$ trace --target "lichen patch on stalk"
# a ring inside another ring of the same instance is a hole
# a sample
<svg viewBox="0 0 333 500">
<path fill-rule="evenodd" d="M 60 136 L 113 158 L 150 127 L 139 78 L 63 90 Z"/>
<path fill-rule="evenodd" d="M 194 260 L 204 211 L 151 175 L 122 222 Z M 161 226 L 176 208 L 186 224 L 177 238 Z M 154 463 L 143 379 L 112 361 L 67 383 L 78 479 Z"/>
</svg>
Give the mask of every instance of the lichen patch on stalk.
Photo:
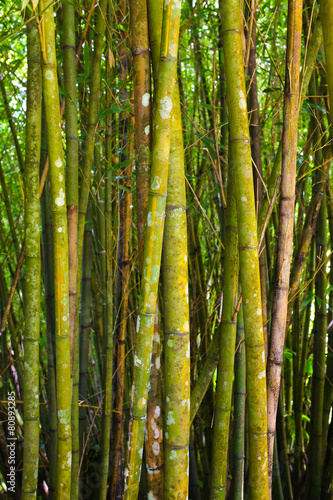
<svg viewBox="0 0 333 500">
<path fill-rule="evenodd" d="M 144 107 L 148 107 L 150 99 L 150 95 L 149 93 L 145 93 L 142 97 L 142 104 Z"/>
<path fill-rule="evenodd" d="M 170 118 L 170 114 L 173 106 L 172 101 L 168 96 L 166 96 L 160 100 L 159 112 L 162 119 L 168 119 Z"/>
</svg>

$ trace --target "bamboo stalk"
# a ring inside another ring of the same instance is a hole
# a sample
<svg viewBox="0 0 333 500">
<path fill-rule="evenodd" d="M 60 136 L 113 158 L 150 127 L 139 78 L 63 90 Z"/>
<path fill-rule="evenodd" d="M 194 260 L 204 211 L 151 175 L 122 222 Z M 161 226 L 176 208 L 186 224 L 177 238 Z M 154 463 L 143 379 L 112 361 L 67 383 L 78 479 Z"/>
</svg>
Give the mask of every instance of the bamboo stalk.
<svg viewBox="0 0 333 500">
<path fill-rule="evenodd" d="M 135 351 L 135 358 L 134 381 L 132 389 L 132 406 L 130 427 L 128 467 L 125 471 L 125 499 L 137 498 L 143 449 L 144 433 L 152 343 L 160 267 L 165 211 L 168 168 L 171 133 L 171 122 L 176 74 L 176 68 L 180 15 L 180 3 L 172 1 L 165 5 L 164 12 L 162 38 L 156 99 L 156 117 L 154 129 L 152 163 L 146 232 L 145 237 L 141 295 L 137 328 Z"/>
<path fill-rule="evenodd" d="M 248 407 L 249 471 L 249 478 L 250 498 L 257 498 L 268 499 L 267 448 L 266 380 L 265 363 L 265 357 L 260 290 L 260 285 L 257 234 L 250 145 L 249 136 L 242 48 L 241 31 L 241 16 L 238 0 L 228 0 L 222 6 L 222 22 L 227 90 L 227 98 L 229 113 L 229 125 L 231 150 L 235 173 L 240 265 L 240 275 L 242 287 L 244 320 L 245 330 Z"/>
<path fill-rule="evenodd" d="M 164 467 L 165 471 L 164 484 L 164 497 L 186 499 L 188 495 L 189 438 L 190 372 L 189 313 L 187 247 L 186 205 L 184 159 L 179 91 L 176 85 L 173 102 L 173 110 L 172 136 L 170 152 L 166 212 L 165 231 L 163 245 L 163 280 L 164 314 L 164 354 L 165 358 L 164 375 L 166 399 L 165 410 L 166 421 L 165 430 Z"/>
<path fill-rule="evenodd" d="M 59 95 L 56 65 L 55 32 L 53 10 L 53 3 L 48 3 L 47 5 L 41 4 L 42 11 L 43 37 L 45 44 L 45 52 L 43 62 L 43 83 L 44 99 L 50 168 L 51 194 L 51 206 L 53 225 L 55 301 L 56 375 L 58 430 L 58 448 L 56 496 L 66 499 L 70 499 L 71 485 L 71 470 L 72 452 L 71 429 L 71 399 L 72 395 L 71 384 L 69 323 L 69 308 L 68 247 L 67 218 L 62 141 L 60 122 L 60 114 Z"/>
<path fill-rule="evenodd" d="M 26 276 L 24 355 L 24 444 L 23 467 L 22 499 L 27 500 L 36 498 L 38 474 L 39 452 L 39 356 L 40 321 L 41 277 L 40 232 L 39 191 L 39 160 L 41 145 L 42 77 L 39 35 L 36 20 L 27 24 L 28 70 L 27 93 L 27 116 L 25 162 L 25 242 Z"/>
<path fill-rule="evenodd" d="M 239 263 L 237 225 L 237 218 L 235 192 L 236 187 L 232 159 L 229 155 L 228 192 L 225 227 L 226 247 L 224 261 L 224 285 L 222 318 L 220 330 L 220 362 L 218 366 L 216 396 L 213 436 L 213 443 L 211 467 L 211 477 L 210 500 L 224 499 L 226 494 L 227 468 L 230 413 L 231 411 L 234 368 L 234 358 L 237 324 L 237 313 L 235 314 L 237 306 L 238 276 Z"/>
<path fill-rule="evenodd" d="M 274 440 L 277 408 L 279 393 L 287 313 L 290 269 L 292 246 L 295 192 L 297 141 L 299 101 L 299 73 L 301 49 L 302 15 L 302 0 L 290 0 L 288 8 L 287 50 L 284 101 L 282 159 L 282 171 L 279 226 L 278 235 L 278 247 L 276 271 L 276 279 L 272 307 L 272 318 L 270 347 L 267 366 L 268 391 L 267 395 L 268 431 L 269 472 L 271 485 L 273 461 Z"/>
</svg>

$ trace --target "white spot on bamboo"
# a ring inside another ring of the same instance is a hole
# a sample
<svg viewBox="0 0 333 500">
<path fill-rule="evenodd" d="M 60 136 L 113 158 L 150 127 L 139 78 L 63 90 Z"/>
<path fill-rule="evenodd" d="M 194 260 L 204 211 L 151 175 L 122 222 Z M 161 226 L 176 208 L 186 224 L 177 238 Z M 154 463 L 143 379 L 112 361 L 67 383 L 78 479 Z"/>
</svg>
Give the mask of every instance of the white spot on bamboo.
<svg viewBox="0 0 333 500">
<path fill-rule="evenodd" d="M 170 113 L 172 109 L 173 105 L 172 100 L 167 96 L 160 100 L 160 103 L 159 112 L 162 119 L 169 119 L 170 117 Z"/>
<path fill-rule="evenodd" d="M 150 211 L 147 216 L 147 225 L 151 227 L 152 225 L 152 212 Z"/>
<path fill-rule="evenodd" d="M 174 416 L 173 415 L 173 411 L 169 411 L 167 417 L 167 425 L 175 424 Z"/>
<path fill-rule="evenodd" d="M 239 90 L 239 105 L 242 110 L 246 110 L 246 102 L 244 94 L 242 90 Z"/>
<path fill-rule="evenodd" d="M 156 406 L 154 410 L 154 417 L 157 418 L 160 416 L 160 407 L 158 406 Z"/>
<path fill-rule="evenodd" d="M 263 370 L 258 376 L 259 379 L 261 379 L 265 377 L 265 370 Z"/>
<path fill-rule="evenodd" d="M 135 355 L 134 362 L 135 366 L 139 366 L 143 363 L 142 362 L 138 357 L 139 356 Z"/>
<path fill-rule="evenodd" d="M 45 78 L 49 80 L 52 80 L 53 78 L 53 72 L 51 70 L 47 70 L 45 73 Z"/>
<path fill-rule="evenodd" d="M 159 455 L 160 451 L 160 446 L 158 442 L 156 440 L 152 445 L 152 450 L 155 456 Z"/>
<path fill-rule="evenodd" d="M 162 182 L 162 179 L 160 177 L 156 176 L 155 176 L 153 181 L 151 185 L 151 189 L 154 190 L 160 189 L 159 188 Z"/>
<path fill-rule="evenodd" d="M 241 199 L 241 201 L 246 202 L 247 202 L 247 199 L 244 195 Z"/>
<path fill-rule="evenodd" d="M 58 168 L 62 167 L 63 163 L 61 159 L 59 157 L 55 162 L 55 166 Z"/>
<path fill-rule="evenodd" d="M 142 97 L 142 104 L 144 107 L 148 107 L 150 99 L 150 95 L 149 93 L 145 93 Z"/>
<path fill-rule="evenodd" d="M 169 49 L 171 56 L 176 57 L 177 57 L 178 47 L 179 46 L 175 43 L 173 44 L 171 44 Z"/>
<path fill-rule="evenodd" d="M 65 201 L 65 194 L 62 187 L 61 189 L 60 187 L 59 195 L 55 200 L 55 204 L 60 207 L 64 205 Z"/>
<path fill-rule="evenodd" d="M 144 130 L 146 135 L 149 135 L 150 133 L 150 125 L 147 125 Z"/>
</svg>

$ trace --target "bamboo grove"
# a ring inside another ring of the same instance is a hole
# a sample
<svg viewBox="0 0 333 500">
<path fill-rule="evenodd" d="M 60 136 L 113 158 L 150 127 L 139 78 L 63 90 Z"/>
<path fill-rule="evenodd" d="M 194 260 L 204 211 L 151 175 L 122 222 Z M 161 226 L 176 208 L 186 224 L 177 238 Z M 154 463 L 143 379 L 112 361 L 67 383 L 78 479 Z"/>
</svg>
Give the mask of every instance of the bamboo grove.
<svg viewBox="0 0 333 500">
<path fill-rule="evenodd" d="M 0 3 L 0 498 L 148 500 L 333 499 L 333 186 L 332 182 L 333 66 L 333 4 L 331 0 L 67 0 L 25 0 Z"/>
</svg>

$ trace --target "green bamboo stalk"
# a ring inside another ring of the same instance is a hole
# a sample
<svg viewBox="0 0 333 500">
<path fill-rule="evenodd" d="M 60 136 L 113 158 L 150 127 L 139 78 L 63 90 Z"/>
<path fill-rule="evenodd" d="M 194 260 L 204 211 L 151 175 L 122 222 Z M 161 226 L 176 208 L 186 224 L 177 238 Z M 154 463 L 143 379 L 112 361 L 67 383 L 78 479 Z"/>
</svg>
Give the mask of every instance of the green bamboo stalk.
<svg viewBox="0 0 333 500">
<path fill-rule="evenodd" d="M 77 242 L 77 216 L 78 194 L 78 130 L 77 107 L 76 66 L 75 31 L 75 4 L 66 1 L 63 5 L 63 42 L 64 64 L 64 82 L 65 90 L 68 96 L 65 96 L 65 119 L 66 141 L 66 190 L 69 248 L 69 270 L 70 292 L 69 298 L 70 318 L 71 354 L 71 362 L 73 366 L 73 357 L 78 350 L 78 345 L 74 346 L 74 334 L 76 291 Z"/>
<path fill-rule="evenodd" d="M 53 242 L 51 212 L 50 201 L 50 189 L 49 182 L 46 182 L 42 193 L 41 200 L 42 239 L 43 261 L 44 292 L 46 307 L 47 356 L 48 370 L 47 387 L 48 409 L 49 415 L 48 424 L 49 440 L 47 444 L 47 453 L 49 461 L 49 480 L 48 484 L 50 500 L 54 498 L 56 482 L 57 442 L 57 419 L 56 396 L 55 354 L 55 316 L 54 293 L 54 261 Z M 47 156 L 47 148 L 46 133 L 42 134 L 41 155 L 40 165 L 44 166 Z M 45 112 L 42 108 L 42 130 L 45 130 Z"/>
<path fill-rule="evenodd" d="M 176 66 L 178 45 L 180 14 L 180 2 L 172 1 L 165 5 L 157 91 L 156 96 L 156 117 L 154 130 L 152 164 L 146 233 L 145 237 L 141 295 L 136 337 L 135 354 L 134 384 L 132 390 L 132 405 L 129 440 L 129 448 L 128 467 L 125 471 L 125 499 L 137 498 L 142 457 L 150 365 L 152 343 L 160 267 L 165 211 L 168 168 L 171 133 L 171 122 L 176 76 Z"/>
<path fill-rule="evenodd" d="M 213 443 L 211 467 L 211 479 L 210 500 L 224 499 L 226 494 L 227 468 L 230 414 L 231 410 L 234 367 L 234 358 L 237 324 L 236 310 L 237 306 L 238 274 L 239 265 L 236 204 L 235 193 L 235 181 L 232 160 L 229 155 L 228 193 L 225 226 L 226 247 L 224 261 L 224 284 L 222 318 L 220 332 L 220 362 L 218 366 L 216 396 L 213 436 Z"/>
<path fill-rule="evenodd" d="M 331 290 L 329 296 L 329 303 L 327 319 L 328 329 L 328 347 L 327 366 L 325 382 L 323 414 L 323 436 L 322 440 L 323 444 L 323 455 L 325 458 L 326 450 L 327 436 L 329 425 L 329 417 L 331 409 L 333 397 L 333 391 L 331 383 L 333 379 L 333 363 L 331 354 L 333 353 L 333 332 L 331 324 L 333 317 L 333 290 Z M 333 247 L 333 200 L 331 187 L 329 186 L 326 192 L 327 214 L 329 223 L 330 245 L 331 251 Z M 330 263 L 329 282 L 331 286 L 333 282 L 333 256 L 331 256 Z"/>
<path fill-rule="evenodd" d="M 38 473 L 39 451 L 39 360 L 41 269 L 40 238 L 39 185 L 39 160 L 41 145 L 41 112 L 42 80 L 40 43 L 37 22 L 33 20 L 27 24 L 28 75 L 27 88 L 27 116 L 25 162 L 25 241 L 26 275 L 25 325 L 24 346 L 24 367 L 25 371 L 24 400 L 24 444 L 23 467 L 22 499 L 26 500 L 36 498 Z"/>
<path fill-rule="evenodd" d="M 274 446 L 273 467 L 272 488 L 274 492 L 274 497 L 278 500 L 284 500 L 283 488 L 282 487 L 280 470 L 278 454 L 277 441 L 275 438 L 274 442 Z"/>
<path fill-rule="evenodd" d="M 292 484 L 290 471 L 288 450 L 289 450 L 287 439 L 286 426 L 286 421 L 284 413 L 284 371 L 283 369 L 281 380 L 281 390 L 279 396 L 276 430 L 277 436 L 276 442 L 277 441 L 279 464 L 279 466 L 281 462 L 283 465 L 283 470 L 281 466 L 280 474 L 283 478 L 285 485 L 285 496 L 286 500 L 293 500 L 293 495 Z"/>
<path fill-rule="evenodd" d="M 189 445 L 190 363 L 188 282 L 186 208 L 184 157 L 180 103 L 178 86 L 174 91 L 173 107 L 172 139 L 170 150 L 165 229 L 163 245 L 163 279 L 164 313 L 164 357 L 165 361 L 164 374 L 166 399 L 165 410 L 165 441 L 164 456 L 165 460 L 164 497 L 184 499 L 188 497 L 188 462 Z"/>
<path fill-rule="evenodd" d="M 311 301 L 307 306 L 305 314 L 300 360 L 298 372 L 298 378 L 294 380 L 294 384 L 297 385 L 297 391 L 298 395 L 294 402 L 295 430 L 295 460 L 293 468 L 294 468 L 294 484 L 298 484 L 300 480 L 301 464 L 301 458 L 304 452 L 303 424 L 302 415 L 303 417 L 304 395 L 305 386 L 304 385 L 306 364 L 308 357 L 309 334 L 311 311 Z M 313 294 L 313 282 L 312 277 L 314 270 L 315 243 L 312 239 L 312 243 L 309 266 L 308 275 L 311 280 L 308 290 L 309 294 Z"/>
<path fill-rule="evenodd" d="M 257 242 L 257 225 L 255 211 L 250 142 L 249 138 L 245 82 L 243 63 L 241 32 L 241 15 L 238 0 L 228 0 L 222 6 L 222 22 L 227 90 L 231 152 L 235 169 L 236 197 L 240 262 L 240 275 L 242 287 L 246 350 L 246 356 L 248 408 L 249 444 L 249 476 L 250 498 L 257 498 L 268 499 L 267 440 L 266 387 L 265 357 L 260 290 L 260 284 Z"/>
<path fill-rule="evenodd" d="M 267 393 L 268 433 L 269 471 L 271 483 L 273 461 L 274 439 L 275 433 L 277 408 L 279 393 L 287 315 L 289 280 L 292 246 L 294 209 L 296 168 L 298 117 L 299 107 L 299 73 L 301 49 L 302 15 L 302 0 L 290 0 L 288 7 L 288 25 L 284 105 L 282 159 L 282 171 L 279 226 L 278 235 L 278 247 L 276 271 L 276 280 L 273 299 L 270 348 L 267 365 L 268 395 Z"/>
<path fill-rule="evenodd" d="M 90 74 L 90 81 L 88 111 L 85 141 L 85 154 L 82 169 L 82 180 L 79 193 L 78 218 L 77 225 L 78 229 L 77 244 L 76 298 L 75 328 L 73 344 L 75 356 L 73 360 L 73 375 L 72 379 L 73 387 L 73 408 L 75 405 L 75 422 L 73 419 L 73 434 L 74 438 L 73 447 L 73 452 L 75 456 L 75 460 L 73 466 L 72 476 L 75 481 L 73 493 L 78 490 L 76 485 L 79 475 L 79 461 L 76 455 L 79 456 L 79 438 L 78 395 L 79 373 L 79 360 L 78 355 L 79 333 L 79 313 L 81 297 L 81 268 L 85 220 L 88 202 L 91 178 L 91 173 L 94 157 L 95 139 L 100 86 L 101 58 L 104 44 L 106 0 L 101 0 L 96 15 L 94 49 Z"/>
<path fill-rule="evenodd" d="M 117 321 L 116 337 L 115 346 L 117 362 L 115 400 L 116 412 L 114 416 L 114 434 L 113 438 L 114 442 L 113 446 L 114 450 L 114 467 L 111 482 L 111 497 L 116 499 L 120 498 L 123 473 L 123 439 L 124 417 L 123 409 L 124 393 L 125 353 L 125 340 L 128 312 L 128 305 L 130 270 L 129 250 L 130 238 L 131 214 L 131 165 L 129 162 L 122 171 L 124 189 L 119 189 L 119 204 L 120 220 L 118 236 L 117 275 L 117 280 L 120 290 L 119 297 L 116 303 Z M 123 134 L 122 143 L 124 148 L 127 142 L 127 137 Z M 128 122 L 125 126 L 125 116 L 120 122 L 128 131 Z"/>
<path fill-rule="evenodd" d="M 119 133 L 120 153 L 119 157 L 120 163 L 126 162 L 120 170 L 121 181 L 118 192 L 119 199 L 118 204 L 119 215 L 116 283 L 115 311 L 117 316 L 114 345 L 115 354 L 114 361 L 116 365 L 114 384 L 114 403 L 116 410 L 113 416 L 113 467 L 110 491 L 111 497 L 117 500 L 121 498 L 123 478 L 123 438 L 124 416 L 123 410 L 124 390 L 125 356 L 125 340 L 128 310 L 128 297 L 130 270 L 129 253 L 130 234 L 131 176 L 131 151 L 133 147 L 130 135 L 130 121 L 127 111 L 121 111 L 119 117 Z M 121 31 L 121 42 L 118 47 L 119 77 L 119 99 L 122 106 L 126 106 L 129 101 L 129 92 L 127 86 L 129 67 L 129 60 L 126 48 L 125 34 Z M 124 0 L 118 0 L 118 21 L 124 23 L 128 6 Z"/>
<path fill-rule="evenodd" d="M 332 496 L 333 486 L 333 422 L 331 421 L 328 432 L 327 441 L 327 449 L 324 466 L 323 475 L 323 497 L 325 494 L 327 498 L 331 500 Z"/>
<path fill-rule="evenodd" d="M 82 271 L 81 298 L 80 331 L 80 353 L 79 376 L 79 398 L 84 401 L 85 406 L 87 403 L 86 399 L 88 395 L 88 375 L 89 343 L 91 328 L 91 277 L 92 261 L 93 257 L 92 252 L 92 237 L 91 200 L 88 205 L 85 228 L 83 252 Z M 87 436 L 87 409 L 84 407 L 80 407 L 79 412 L 79 461 L 82 460 L 82 452 Z"/>
<path fill-rule="evenodd" d="M 220 337 L 216 332 L 214 335 L 213 340 L 206 359 L 205 363 L 201 369 L 198 379 L 191 393 L 190 414 L 190 423 L 192 424 L 195 417 L 206 392 L 209 386 L 215 370 L 218 364 L 220 353 Z"/>
<path fill-rule="evenodd" d="M 315 294 L 317 299 L 313 332 L 314 337 L 313 360 L 312 396 L 311 405 L 311 434 L 309 446 L 310 456 L 311 486 L 311 492 L 309 492 L 309 498 L 316 500 L 321 498 L 322 460 L 322 434 L 323 404 L 325 376 L 326 355 L 325 357 L 327 323 L 326 300 L 326 290 L 327 286 L 326 267 L 325 262 L 321 268 L 321 272 L 317 273 L 315 281 Z M 324 195 L 319 214 L 316 230 L 316 254 L 319 262 L 326 258 L 327 241 L 326 218 L 326 200 Z"/>
<path fill-rule="evenodd" d="M 112 199 L 112 182 L 111 178 L 112 174 L 112 129 L 111 114 L 107 118 L 105 143 L 106 167 L 107 172 L 105 182 L 105 207 L 106 239 L 106 254 L 107 258 L 106 275 L 105 279 L 106 283 L 106 328 L 103 341 L 104 347 L 104 363 L 102 376 L 104 391 L 102 422 L 101 451 L 101 483 L 99 495 L 99 500 L 105 500 L 107 493 L 110 439 L 112 408 L 112 388 L 113 360 L 113 327 L 114 323 L 113 314 L 113 266 Z M 107 17 L 109 26 L 111 25 L 112 17 L 112 11 L 109 3 Z M 110 90 L 108 88 L 106 98 L 107 106 L 110 106 L 111 100 Z M 108 29 L 107 36 L 109 47 L 111 51 L 111 35 Z M 110 69 L 108 66 L 107 71 L 107 76 L 110 76 Z"/>
<path fill-rule="evenodd" d="M 244 337 L 243 310 L 241 306 L 237 316 L 236 352 L 235 357 L 235 369 L 234 392 L 234 429 L 233 452 L 232 492 L 232 496 L 233 500 L 239 500 L 243 499 L 244 491 L 244 474 L 245 452 L 245 408 L 246 386 L 245 346 Z"/>
<path fill-rule="evenodd" d="M 326 65 L 326 75 L 329 93 L 329 98 L 330 106 L 329 115 L 330 123 L 333 124 L 333 56 L 333 34 L 331 28 L 333 20 L 333 7 L 332 3 L 328 0 L 321 0 L 320 5 L 320 15 L 322 24 L 323 32 L 323 37 L 325 53 Z M 332 133 L 331 129 L 330 131 L 331 135 Z"/>
<path fill-rule="evenodd" d="M 41 4 L 42 11 L 43 41 L 45 50 L 43 58 L 43 83 L 44 99 L 50 168 L 51 194 L 51 206 L 53 226 L 55 298 L 56 348 L 56 375 L 58 431 L 58 451 L 56 496 L 65 500 L 70 498 L 71 486 L 71 467 L 72 453 L 71 430 L 71 378 L 69 324 L 69 308 L 68 303 L 69 293 L 67 216 L 65 190 L 65 176 L 63 160 L 62 138 L 60 124 L 60 113 L 56 58 L 53 4 L 49 2 L 47 5 Z"/>
</svg>

